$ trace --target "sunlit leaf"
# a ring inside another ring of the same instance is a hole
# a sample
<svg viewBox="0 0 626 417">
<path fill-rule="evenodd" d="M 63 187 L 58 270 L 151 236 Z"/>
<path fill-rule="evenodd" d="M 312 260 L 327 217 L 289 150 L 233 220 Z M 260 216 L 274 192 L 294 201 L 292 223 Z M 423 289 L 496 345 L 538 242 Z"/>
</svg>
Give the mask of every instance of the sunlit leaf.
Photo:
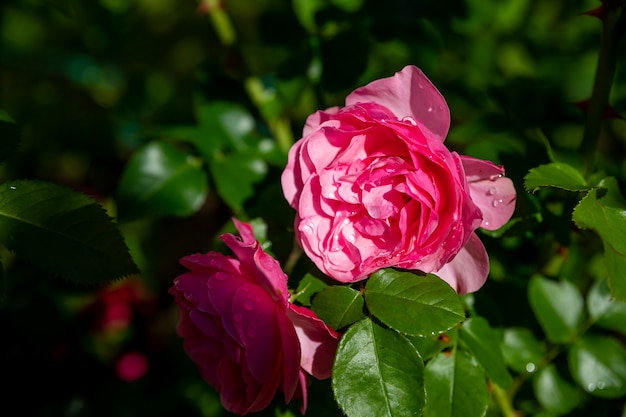
<svg viewBox="0 0 626 417">
<path fill-rule="evenodd" d="M 85 195 L 55 184 L 36 181 L 14 181 L 0 185 L 0 242 L 20 256 L 41 268 L 65 279 L 84 284 L 105 283 L 138 272 L 121 234 L 111 219 L 98 203 Z"/>
<path fill-rule="evenodd" d="M 626 301 L 626 238 L 626 202 L 622 196 L 616 178 L 608 177 L 600 181 L 599 188 L 591 190 L 580 202 L 573 212 L 573 219 L 578 227 L 584 229 L 591 229 L 598 233 L 604 244 L 607 269 L 608 283 L 612 295 L 617 299 Z"/>
<path fill-rule="evenodd" d="M 311 298 L 322 289 L 327 287 L 328 285 L 321 280 L 317 278 L 311 274 L 306 274 L 300 281 L 294 295 L 294 300 L 306 306 L 311 306 Z"/>
<path fill-rule="evenodd" d="M 581 191 L 589 188 L 584 178 L 580 172 L 568 164 L 560 162 L 554 162 L 543 165 L 530 169 L 528 173 L 525 177 L 525 187 L 527 191 L 534 192 L 543 187 L 553 187 L 560 188 L 571 191 Z"/>
<path fill-rule="evenodd" d="M 513 381 L 506 367 L 501 347 L 502 345 L 502 340 L 498 332 L 491 328 L 487 320 L 481 317 L 472 317 L 463 323 L 460 333 L 461 339 L 470 349 L 479 363 L 483 368 L 489 377 L 497 384 L 503 388 L 508 388 Z"/>
<path fill-rule="evenodd" d="M 364 301 L 360 292 L 351 288 L 343 286 L 329 286 L 320 291 L 313 300 L 312 307 L 313 311 L 327 324 L 334 329 L 340 329 L 365 317 L 363 310 Z"/>
<path fill-rule="evenodd" d="M 579 390 L 574 386 L 563 379 L 559 374 L 554 364 L 550 364 L 538 371 L 533 380 L 533 387 L 535 395 L 540 404 L 545 408 L 556 415 L 566 415 L 572 411 L 578 404 L 581 398 Z"/>
<path fill-rule="evenodd" d="M 517 328 L 505 328 L 502 349 L 505 360 L 509 367 L 518 372 L 534 372 L 542 361 L 547 351 L 545 344 L 537 339 L 528 328 L 515 327 Z"/>
<path fill-rule="evenodd" d="M 465 317 L 464 311 L 457 293 L 444 281 L 434 275 L 418 276 L 409 272 L 398 271 L 393 269 L 382 269 L 371 275 L 366 285 L 365 298 L 369 311 L 387 325 L 403 333 L 414 335 L 433 335 L 446 331 L 462 321 Z"/>
<path fill-rule="evenodd" d="M 550 341 L 557 343 L 566 343 L 572 340 L 577 333 L 582 322 L 584 305 L 582 297 L 579 291 L 572 283 L 565 281 L 558 282 L 539 277 L 533 277 L 530 282 L 528 292 L 529 302 L 537 319 Z"/>
<path fill-rule="evenodd" d="M 568 349 L 568 360 L 571 371 L 576 382 L 586 391 L 595 396 L 605 398 L 618 398 L 626 395 L 626 350 L 618 340 L 608 336 L 587 334 Z"/>
<path fill-rule="evenodd" d="M 333 390 L 338 404 L 348 417 L 402 417 L 420 414 L 425 402 L 423 361 L 411 343 L 395 331 L 384 328 L 367 318 L 352 325 L 341 338 L 333 368 L 332 379 Z"/>
<path fill-rule="evenodd" d="M 154 141 L 136 151 L 128 162 L 119 184 L 117 194 L 120 220 L 131 220 L 142 216 L 161 215 L 170 215 L 181 216 L 190 215 L 199 209 L 206 199 L 208 188 L 207 178 L 200 162 L 187 152 L 178 149 L 170 143 Z"/>
<path fill-rule="evenodd" d="M 467 352 L 463 350 L 457 350 L 453 353 L 441 353 L 429 362 L 425 369 L 425 380 L 427 403 L 423 413 L 423 417 L 480 417 L 485 414 L 488 402 L 488 396 L 486 378 L 483 370 L 473 357 Z"/>
</svg>

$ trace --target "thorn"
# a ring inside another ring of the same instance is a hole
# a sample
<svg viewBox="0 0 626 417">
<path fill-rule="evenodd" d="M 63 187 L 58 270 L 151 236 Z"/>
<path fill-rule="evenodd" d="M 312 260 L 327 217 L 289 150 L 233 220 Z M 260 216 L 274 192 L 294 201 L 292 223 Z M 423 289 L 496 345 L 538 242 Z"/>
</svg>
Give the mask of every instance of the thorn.
<svg viewBox="0 0 626 417">
<path fill-rule="evenodd" d="M 626 118 L 621 115 L 616 111 L 609 105 L 607 105 L 603 115 L 605 119 L 615 119 L 626 120 Z M 571 103 L 582 110 L 586 113 L 589 103 L 590 99 L 585 99 L 587 100 L 582 100 L 577 102 Z"/>
<path fill-rule="evenodd" d="M 603 4 L 598 7 L 589 11 L 581 13 L 581 15 L 585 15 L 599 18 L 599 19 L 603 20 L 604 16 L 604 4 Z"/>
</svg>

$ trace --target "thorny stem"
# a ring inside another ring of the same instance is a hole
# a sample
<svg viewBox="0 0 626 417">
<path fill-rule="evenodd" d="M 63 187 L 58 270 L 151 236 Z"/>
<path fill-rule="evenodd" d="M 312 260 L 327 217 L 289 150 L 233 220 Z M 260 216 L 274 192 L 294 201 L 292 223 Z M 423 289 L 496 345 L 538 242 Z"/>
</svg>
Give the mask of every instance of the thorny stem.
<svg viewBox="0 0 626 417">
<path fill-rule="evenodd" d="M 605 111 L 608 105 L 611 87 L 615 73 L 617 58 L 617 46 L 623 28 L 621 27 L 624 23 L 621 17 L 623 10 L 623 0 L 604 0 L 602 13 L 603 31 L 592 94 L 587 108 L 585 126 L 581 148 L 582 153 L 586 157 L 585 174 L 587 178 L 592 172 L 595 162 L 595 153 L 600 134 Z"/>
</svg>

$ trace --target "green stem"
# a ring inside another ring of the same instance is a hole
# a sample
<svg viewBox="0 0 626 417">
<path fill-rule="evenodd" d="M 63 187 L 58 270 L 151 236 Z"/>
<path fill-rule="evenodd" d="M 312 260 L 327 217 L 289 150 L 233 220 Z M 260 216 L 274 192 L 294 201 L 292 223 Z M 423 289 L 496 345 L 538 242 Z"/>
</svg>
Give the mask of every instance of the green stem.
<svg viewBox="0 0 626 417">
<path fill-rule="evenodd" d="M 513 407 L 509 396 L 506 391 L 496 384 L 492 384 L 492 391 L 494 395 L 496 401 L 503 417 L 517 417 L 518 415 Z"/>
<path fill-rule="evenodd" d="M 203 1 L 208 12 L 209 17 L 218 36 L 222 44 L 226 46 L 230 46 L 234 43 L 236 36 L 230 19 L 223 7 L 221 0 L 200 0 Z"/>
<path fill-rule="evenodd" d="M 605 0 L 603 15 L 603 32 L 596 71 L 592 94 L 587 108 L 585 126 L 581 148 L 582 153 L 586 157 L 585 176 L 589 177 L 595 165 L 595 153 L 600 134 L 605 111 L 608 105 L 611 88 L 615 72 L 617 59 L 617 45 L 621 34 L 620 23 L 620 17 L 623 7 L 622 0 Z"/>
<path fill-rule="evenodd" d="M 294 139 L 290 124 L 289 119 L 280 115 L 272 114 L 274 112 L 266 109 L 272 106 L 270 102 L 273 98 L 268 96 L 267 92 L 261 81 L 258 77 L 249 77 L 244 83 L 247 93 L 260 112 L 277 142 L 280 149 L 286 154 L 294 143 Z"/>
</svg>

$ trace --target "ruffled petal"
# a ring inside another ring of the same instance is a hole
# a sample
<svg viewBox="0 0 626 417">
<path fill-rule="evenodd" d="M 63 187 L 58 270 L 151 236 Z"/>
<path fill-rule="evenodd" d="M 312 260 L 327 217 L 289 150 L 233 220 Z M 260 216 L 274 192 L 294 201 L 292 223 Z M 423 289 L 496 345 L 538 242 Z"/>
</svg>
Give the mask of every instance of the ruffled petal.
<svg viewBox="0 0 626 417">
<path fill-rule="evenodd" d="M 409 65 L 391 77 L 379 79 L 355 90 L 346 99 L 347 106 L 359 103 L 374 102 L 387 108 L 400 120 L 408 117 L 420 121 L 443 142 L 448 132 L 450 124 L 450 113 L 445 99 L 437 89 L 419 68 Z"/>
<path fill-rule="evenodd" d="M 478 290 L 486 281 L 489 271 L 489 260 L 485 248 L 476 233 L 472 233 L 471 237 L 467 243 L 451 261 L 434 273 L 449 284 L 460 294 L 467 294 Z"/>
<path fill-rule="evenodd" d="M 291 303 L 287 314 L 294 326 L 300 343 L 301 353 L 301 359 L 300 364 L 302 368 L 315 377 L 319 379 L 325 379 L 330 377 L 338 342 L 339 334 L 330 328 L 309 309 L 292 304 Z"/>
<path fill-rule="evenodd" d="M 470 195 L 474 203 L 478 206 L 482 213 L 483 219 L 480 226 L 488 230 L 495 230 L 501 227 L 510 219 L 514 212 L 516 200 L 516 191 L 512 181 L 508 178 L 504 176 L 504 169 L 488 161 L 478 159 L 466 156 L 461 156 L 461 158 L 466 175 L 470 191 Z"/>
</svg>

